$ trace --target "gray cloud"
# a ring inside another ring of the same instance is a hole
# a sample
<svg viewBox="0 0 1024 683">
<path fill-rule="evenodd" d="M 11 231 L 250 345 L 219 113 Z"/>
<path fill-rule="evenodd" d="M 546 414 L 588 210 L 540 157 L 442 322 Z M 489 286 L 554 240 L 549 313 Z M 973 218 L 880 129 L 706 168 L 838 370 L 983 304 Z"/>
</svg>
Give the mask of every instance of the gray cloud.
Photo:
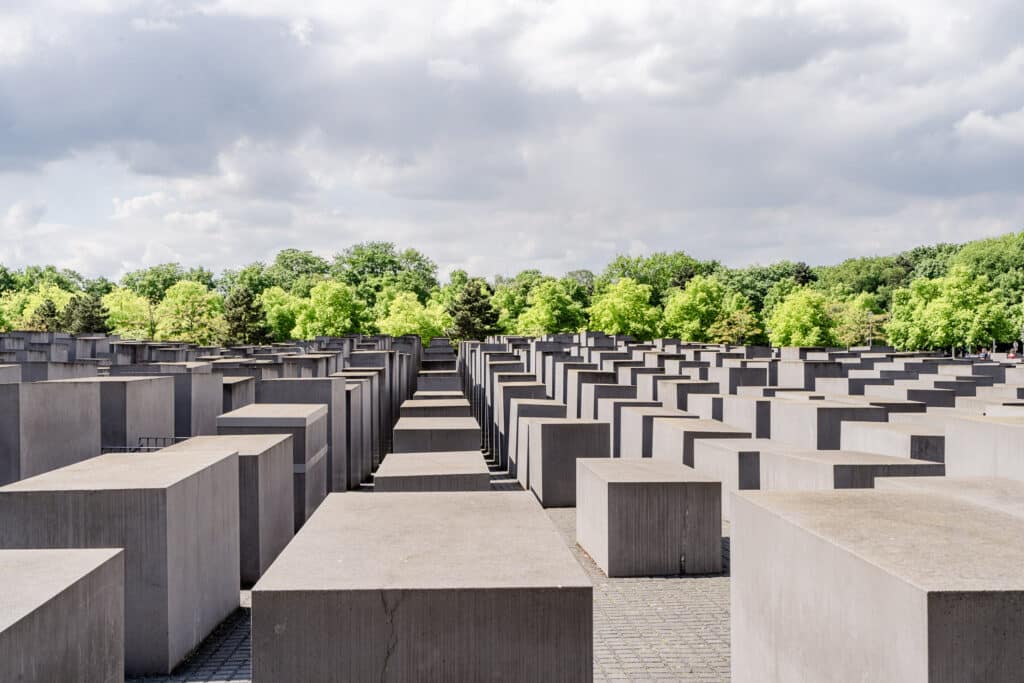
<svg viewBox="0 0 1024 683">
<path fill-rule="evenodd" d="M 135 2 L 111 10 L 105 3 L 8 3 L 0 25 L 0 217 L 0 262 L 53 261 L 92 273 L 119 271 L 170 258 L 220 267 L 236 266 L 291 245 L 331 253 L 362 239 L 388 239 L 422 249 L 443 265 L 489 274 L 536 266 L 552 271 L 600 267 L 618 252 L 677 248 L 735 265 L 787 257 L 826 262 L 943 239 L 965 239 L 1021 227 L 1020 179 L 1024 159 L 1024 45 L 1012 28 L 1024 20 L 1019 3 L 997 0 L 975 3 L 967 16 L 952 2 L 796 4 L 780 0 L 754 12 L 746 3 L 591 3 L 585 11 L 555 2 L 508 9 L 450 2 L 390 12 L 373 3 L 210 2 L 196 4 Z M 55 238 L 43 249 L 26 225 Z"/>
</svg>

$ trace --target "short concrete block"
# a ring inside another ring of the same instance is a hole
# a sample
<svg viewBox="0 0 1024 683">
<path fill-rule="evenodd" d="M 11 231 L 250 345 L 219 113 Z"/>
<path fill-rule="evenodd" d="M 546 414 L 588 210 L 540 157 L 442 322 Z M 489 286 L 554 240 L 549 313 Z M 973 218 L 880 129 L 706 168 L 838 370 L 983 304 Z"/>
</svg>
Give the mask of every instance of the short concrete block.
<svg viewBox="0 0 1024 683">
<path fill-rule="evenodd" d="M 464 451 L 479 450 L 481 438 L 480 427 L 473 417 L 442 418 L 427 418 L 407 417 L 399 419 L 394 428 L 394 452 L 399 453 Z"/>
<path fill-rule="evenodd" d="M 415 491 L 490 491 L 490 471 L 479 450 L 454 452 L 394 453 L 386 456 L 374 476 L 374 490 L 378 492 Z"/>
<path fill-rule="evenodd" d="M 610 426 L 606 422 L 551 418 L 533 418 L 529 425 L 529 468 L 528 475 L 529 487 L 544 507 L 573 507 L 576 502 L 576 458 L 610 458 Z"/>
<path fill-rule="evenodd" d="M 658 416 L 653 420 L 652 435 L 652 458 L 686 465 L 692 467 L 694 462 L 694 443 L 700 439 L 750 439 L 751 433 L 716 421 L 695 419 L 689 420 L 672 419 L 671 417 Z"/>
</svg>

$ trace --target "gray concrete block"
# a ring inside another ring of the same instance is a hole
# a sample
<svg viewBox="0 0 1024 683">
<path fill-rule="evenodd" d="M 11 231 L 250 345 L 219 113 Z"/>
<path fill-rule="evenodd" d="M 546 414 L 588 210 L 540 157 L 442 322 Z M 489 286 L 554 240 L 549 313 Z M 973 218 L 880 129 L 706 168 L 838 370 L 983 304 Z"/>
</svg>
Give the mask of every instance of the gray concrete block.
<svg viewBox="0 0 1024 683">
<path fill-rule="evenodd" d="M 945 438 L 942 428 L 920 424 L 880 423 L 872 422 L 849 422 L 843 425 L 841 440 L 841 450 L 860 451 L 941 463 L 944 462 L 944 450 Z"/>
<path fill-rule="evenodd" d="M 1024 481 L 1024 419 L 1017 417 L 999 417 L 955 415 L 949 414 L 939 417 L 939 424 L 944 425 L 946 474 L 951 477 L 1001 477 Z"/>
<path fill-rule="evenodd" d="M 610 425 L 604 422 L 554 418 L 530 418 L 528 436 L 530 442 L 528 456 L 528 476 L 529 488 L 544 507 L 573 507 L 576 501 L 576 458 L 610 458 Z"/>
<path fill-rule="evenodd" d="M 576 459 L 576 541 L 609 577 L 652 576 L 717 573 L 721 571 L 721 486 L 719 482 L 680 464 L 648 460 L 597 459 Z"/>
<path fill-rule="evenodd" d="M 328 411 L 327 406 L 322 404 L 283 404 L 256 403 L 217 417 L 218 435 L 247 435 L 286 434 L 292 436 L 293 458 L 293 488 L 294 530 L 297 531 L 319 505 L 327 494 L 327 455 Z"/>
<path fill-rule="evenodd" d="M 255 396 L 256 382 L 255 378 L 248 376 L 223 376 L 222 381 L 223 401 L 222 412 L 230 412 L 255 402 Z"/>
<path fill-rule="evenodd" d="M 612 425 L 612 458 L 621 457 L 621 435 L 622 409 L 627 406 L 647 408 L 661 408 L 661 403 L 654 401 L 644 401 L 637 399 L 603 399 L 599 401 L 597 419 L 608 422 Z"/>
<path fill-rule="evenodd" d="M 524 489 L 529 489 L 529 465 L 528 454 L 529 450 L 528 423 L 528 418 L 566 418 L 567 409 L 565 405 L 552 399 L 513 399 L 510 409 L 509 460 L 509 475 L 517 479 Z"/>
<path fill-rule="evenodd" d="M 723 398 L 721 420 L 730 425 L 750 432 L 755 438 L 764 439 L 771 438 L 771 410 L 772 400 L 765 398 L 742 396 L 728 396 Z"/>
<path fill-rule="evenodd" d="M 764 448 L 760 454 L 760 486 L 762 490 L 805 490 L 855 488 L 873 488 L 876 477 L 897 476 L 942 476 L 945 471 L 944 464 L 865 452 L 834 450 L 830 451 L 804 450 L 795 447 L 775 446 Z"/>
<path fill-rule="evenodd" d="M 0 550 L 0 579 L 4 582 L 0 595 L 0 680 L 30 683 L 48 683 L 60 681 L 122 681 L 124 677 L 124 558 L 121 549 L 76 550 Z"/>
<path fill-rule="evenodd" d="M 786 398 L 774 400 L 771 409 L 771 430 L 772 438 L 801 448 L 810 449 L 834 450 L 841 448 L 841 430 L 844 421 L 860 421 L 887 422 L 887 412 L 882 408 L 841 402 L 832 400 L 810 401 Z"/>
<path fill-rule="evenodd" d="M 101 452 L 101 418 L 100 387 L 95 384 L 42 383 L 0 384 L 0 485 L 36 475 L 96 456 Z"/>
<path fill-rule="evenodd" d="M 392 493 L 385 495 L 332 495 L 252 591 L 253 683 L 385 680 L 463 681 L 493 680 L 497 675 L 509 681 L 591 681 L 593 674 L 592 585 L 533 497 L 524 492 L 459 492 L 451 493 Z"/>
<path fill-rule="evenodd" d="M 1024 520 L 942 496 L 872 491 L 734 494 L 731 534 L 731 653 L 733 683 L 779 683 L 791 681 L 897 681 L 910 683 L 976 681 L 1016 682 L 1024 665 L 1024 574 L 1024 545 L 1006 540 L 1024 538 Z"/>
<path fill-rule="evenodd" d="M 465 398 L 454 398 L 450 399 L 410 399 L 403 402 L 400 408 L 400 417 L 471 417 L 471 406 Z"/>
<path fill-rule="evenodd" d="M 165 449 L 165 452 L 186 450 L 201 451 L 232 450 L 238 452 L 240 584 L 245 587 L 253 585 L 270 565 L 294 535 L 293 447 L 291 434 L 268 434 L 264 435 L 234 435 L 194 437 Z"/>
<path fill-rule="evenodd" d="M 612 384 L 583 384 L 581 391 L 581 419 L 600 419 L 599 412 L 601 399 L 636 399 L 636 387 L 628 385 Z"/>
<path fill-rule="evenodd" d="M 374 476 L 374 490 L 378 492 L 415 491 L 490 491 L 490 471 L 479 450 L 472 451 L 453 452 L 393 453 L 386 456 Z"/>
<path fill-rule="evenodd" d="M 188 452 L 120 453 L 103 455 L 0 488 L 0 548 L 124 548 L 125 592 L 125 669 L 129 674 L 168 673 L 239 605 L 239 511 L 237 454 L 223 449 L 218 452 Z"/>
<path fill-rule="evenodd" d="M 174 421 L 174 379 L 167 376 L 113 376 L 60 380 L 56 382 L 67 384 L 95 384 L 99 386 L 100 400 L 101 449 L 105 451 L 131 449 L 154 444 L 162 445 L 173 440 L 175 434 Z"/>
<path fill-rule="evenodd" d="M 701 439 L 744 439 L 751 438 L 751 433 L 719 422 L 697 419 L 681 420 L 670 416 L 654 416 L 651 433 L 651 458 L 687 465 L 692 467 L 695 441 Z"/>
<path fill-rule="evenodd" d="M 284 404 L 292 403 L 311 404 L 321 404 L 327 406 L 327 442 L 326 467 L 328 475 L 327 484 L 327 492 L 348 490 L 351 486 L 348 480 L 349 469 L 347 443 L 347 423 L 345 394 L 347 382 L 345 378 L 333 377 L 310 377 L 304 378 L 265 380 L 257 384 L 257 403 Z"/>
<path fill-rule="evenodd" d="M 635 459 L 652 457 L 653 447 L 653 431 L 655 418 L 661 418 L 677 420 L 699 420 L 697 416 L 683 411 L 661 407 L 642 407 L 630 405 L 624 405 L 620 412 L 620 442 L 619 457 Z"/>
<path fill-rule="evenodd" d="M 760 489 L 760 454 L 763 449 L 779 446 L 769 439 L 697 439 L 693 445 L 693 470 L 721 482 L 721 517 L 726 520 L 731 519 L 730 503 L 732 491 L 755 490 Z"/>
<path fill-rule="evenodd" d="M 400 418 L 394 428 L 394 452 L 399 453 L 464 451 L 479 450 L 480 440 L 480 428 L 475 419 L 467 416 L 457 418 Z"/>
</svg>

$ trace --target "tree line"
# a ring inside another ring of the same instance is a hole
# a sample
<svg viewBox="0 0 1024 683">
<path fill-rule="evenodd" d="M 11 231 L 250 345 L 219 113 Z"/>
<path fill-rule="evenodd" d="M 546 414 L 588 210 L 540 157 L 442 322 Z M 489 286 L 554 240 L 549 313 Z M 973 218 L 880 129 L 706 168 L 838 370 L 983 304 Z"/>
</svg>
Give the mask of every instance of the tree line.
<svg viewBox="0 0 1024 683">
<path fill-rule="evenodd" d="M 167 263 L 129 272 L 116 282 L 46 265 L 13 270 L 0 265 L 0 328 L 88 333 L 109 332 L 128 338 L 186 341 L 201 344 L 254 344 L 357 333 L 416 334 L 426 341 L 437 335 L 467 340 L 497 333 L 535 335 L 593 329 L 643 340 L 663 336 L 701 342 L 815 346 L 847 346 L 886 342 L 900 349 L 972 348 L 1015 340 L 1024 318 L 1024 232 L 959 244 L 925 245 L 891 256 L 853 258 L 836 265 L 815 267 L 791 260 L 733 269 L 680 251 L 639 256 L 618 255 L 599 273 L 579 269 L 557 277 L 533 270 L 487 279 L 457 269 L 442 284 L 436 264 L 423 253 L 380 240 L 356 244 L 327 259 L 310 251 L 284 249 L 269 263 L 258 262 L 216 275 L 206 268 Z"/>
</svg>

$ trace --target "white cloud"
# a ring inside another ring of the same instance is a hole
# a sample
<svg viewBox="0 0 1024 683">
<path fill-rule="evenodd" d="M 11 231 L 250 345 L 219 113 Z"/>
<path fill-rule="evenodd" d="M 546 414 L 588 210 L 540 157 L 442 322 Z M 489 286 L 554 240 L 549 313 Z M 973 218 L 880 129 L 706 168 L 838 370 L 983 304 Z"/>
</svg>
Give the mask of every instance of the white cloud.
<svg viewBox="0 0 1024 683">
<path fill-rule="evenodd" d="M 47 212 L 47 206 L 44 202 L 20 201 L 9 207 L 5 214 L 3 222 L 4 228 L 11 231 L 27 231 L 37 226 Z"/>
</svg>

